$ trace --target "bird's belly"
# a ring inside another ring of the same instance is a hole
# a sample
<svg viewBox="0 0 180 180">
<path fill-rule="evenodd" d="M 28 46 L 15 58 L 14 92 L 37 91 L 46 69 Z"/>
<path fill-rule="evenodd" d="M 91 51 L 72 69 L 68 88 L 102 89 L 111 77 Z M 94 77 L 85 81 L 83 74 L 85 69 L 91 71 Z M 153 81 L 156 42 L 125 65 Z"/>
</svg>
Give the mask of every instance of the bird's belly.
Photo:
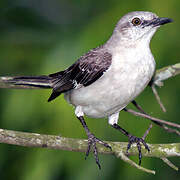
<svg viewBox="0 0 180 180">
<path fill-rule="evenodd" d="M 80 87 L 82 88 L 72 90 L 65 94 L 65 98 L 72 104 L 75 106 L 81 106 L 83 111 L 86 115 L 91 117 L 98 118 L 106 117 L 120 111 L 138 95 L 142 92 L 147 85 L 151 79 L 154 71 L 148 66 L 141 68 L 134 67 L 134 70 L 132 66 L 117 71 L 116 69 L 110 68 L 102 77 L 92 84 L 86 87 Z"/>
</svg>

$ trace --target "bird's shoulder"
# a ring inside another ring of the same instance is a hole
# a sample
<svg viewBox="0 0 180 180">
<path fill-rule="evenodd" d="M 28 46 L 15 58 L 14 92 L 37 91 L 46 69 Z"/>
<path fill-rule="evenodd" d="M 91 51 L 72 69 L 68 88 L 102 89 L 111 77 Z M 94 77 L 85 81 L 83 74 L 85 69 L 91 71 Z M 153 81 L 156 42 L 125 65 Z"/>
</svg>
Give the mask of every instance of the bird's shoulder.
<svg viewBox="0 0 180 180">
<path fill-rule="evenodd" d="M 91 66 L 104 66 L 102 65 L 107 66 L 105 65 L 109 66 L 111 63 L 112 56 L 110 52 L 102 46 L 99 46 L 99 47 L 92 49 L 78 59 L 77 64 L 78 62 L 80 66 L 83 64 L 87 63 Z"/>
<path fill-rule="evenodd" d="M 89 85 L 101 77 L 106 70 L 110 67 L 112 59 L 112 56 L 110 52 L 107 51 L 109 50 L 104 49 L 103 46 L 101 46 L 91 50 L 79 58 L 71 67 L 67 69 L 67 72 L 71 71 L 71 78 L 75 80 L 76 80 L 77 84 L 81 84 L 85 86 Z"/>
<path fill-rule="evenodd" d="M 92 49 L 82 56 L 73 64 L 69 67 L 63 71 L 62 71 L 52 74 L 49 75 L 50 77 L 59 78 L 59 82 L 58 80 L 59 86 L 61 81 L 60 79 L 62 79 L 62 81 L 73 81 L 77 83 L 75 84 L 81 84 L 85 86 L 89 85 L 102 76 L 105 71 L 110 67 L 112 59 L 112 56 L 110 52 L 101 46 L 93 49 Z"/>
</svg>

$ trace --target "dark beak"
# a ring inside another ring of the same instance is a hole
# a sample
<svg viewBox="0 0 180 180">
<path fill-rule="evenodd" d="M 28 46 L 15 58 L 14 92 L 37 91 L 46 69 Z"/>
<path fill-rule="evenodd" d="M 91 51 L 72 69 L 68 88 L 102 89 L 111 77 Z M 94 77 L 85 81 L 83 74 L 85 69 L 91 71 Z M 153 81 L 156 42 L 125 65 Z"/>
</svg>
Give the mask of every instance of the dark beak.
<svg viewBox="0 0 180 180">
<path fill-rule="evenodd" d="M 154 27 L 166 24 L 172 22 L 173 22 L 173 20 L 169 18 L 165 18 L 161 17 L 163 18 L 156 18 L 150 21 L 146 21 L 143 23 L 145 28 L 145 26 L 153 26 Z"/>
</svg>

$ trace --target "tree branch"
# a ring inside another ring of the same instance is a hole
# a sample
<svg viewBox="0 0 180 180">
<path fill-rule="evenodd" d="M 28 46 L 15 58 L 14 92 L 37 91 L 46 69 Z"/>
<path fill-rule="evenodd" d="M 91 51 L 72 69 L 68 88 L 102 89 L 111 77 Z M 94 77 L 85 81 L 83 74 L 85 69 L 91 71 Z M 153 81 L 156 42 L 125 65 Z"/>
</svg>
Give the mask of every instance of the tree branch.
<svg viewBox="0 0 180 180">
<path fill-rule="evenodd" d="M 62 150 L 71 151 L 86 152 L 87 148 L 87 140 L 68 138 L 62 137 L 60 136 L 46 135 L 34 133 L 28 133 L 8 130 L 0 129 L 0 143 L 3 143 L 16 145 L 28 147 L 39 147 L 51 149 L 58 149 Z M 142 153 L 144 157 L 154 157 L 163 159 L 163 160 L 168 157 L 176 156 L 180 156 L 180 143 L 173 143 L 171 144 L 147 144 L 150 148 L 150 152 L 147 152 L 142 146 Z M 125 154 L 126 154 L 127 144 L 126 142 L 117 142 L 105 141 L 112 147 L 112 151 L 111 151 L 107 148 L 98 144 L 97 146 L 98 148 L 98 152 L 102 154 L 109 154 L 114 155 L 119 158 L 144 171 L 155 174 L 154 173 L 156 172 L 141 167 L 129 159 Z M 138 155 L 138 151 L 135 145 L 134 144 L 130 150 L 128 155 Z M 177 166 L 176 169 L 177 171 Z"/>
<path fill-rule="evenodd" d="M 173 65 L 167 66 L 158 70 L 156 70 L 155 75 L 153 80 L 153 84 L 155 84 L 155 85 L 160 87 L 163 86 L 163 81 L 164 81 L 179 74 L 180 74 L 180 63 L 178 63 Z"/>
<path fill-rule="evenodd" d="M 27 133 L 0 129 L 0 143 L 4 143 L 28 147 L 40 147 L 52 149 L 58 149 L 62 150 L 73 151 L 86 152 L 87 146 L 87 140 L 75 139 L 49 135 L 42 135 L 34 133 Z M 180 156 L 180 143 L 173 143 L 171 144 L 147 144 L 150 148 L 151 152 L 147 152 L 142 146 L 142 152 L 143 156 L 150 157 L 154 157 L 162 159 L 165 163 L 177 171 L 179 169 L 169 161 L 166 157 L 176 156 Z M 106 142 L 112 147 L 112 151 L 105 147 L 98 144 L 98 152 L 102 154 L 112 154 L 135 167 L 143 171 L 154 174 L 156 172 L 142 167 L 137 164 L 128 158 L 127 154 L 126 156 L 127 143 L 123 142 Z M 163 81 L 176 75 L 180 74 L 180 63 L 165 67 L 156 71 L 155 75 L 151 84 L 153 87 L 158 86 L 163 86 Z M 0 88 L 8 88 L 31 89 L 41 89 L 41 87 L 36 87 L 13 84 L 11 81 L 13 77 L 0 77 Z M 136 145 L 132 145 L 132 147 L 129 151 L 129 155 L 138 155 L 138 151 Z M 154 90 L 156 97 L 162 108 L 164 108 L 157 94 Z M 173 124 L 174 127 L 179 127 L 179 125 Z M 130 111 L 132 113 L 138 113 Z M 157 117 L 155 120 L 158 121 Z M 171 123 L 167 125 L 172 125 Z M 150 117 L 145 117 L 148 118 Z M 165 122 L 160 122 L 163 123 Z"/>
<path fill-rule="evenodd" d="M 163 124 L 165 124 L 173 127 L 180 128 L 180 125 L 178 124 L 167 121 L 160 119 L 150 116 L 149 115 L 134 111 L 135 110 L 125 108 L 125 112 L 126 111 L 133 114 L 133 115 L 138 116 L 149 119 L 154 121 L 159 122 Z M 179 132 L 178 134 L 180 135 Z"/>
<path fill-rule="evenodd" d="M 154 76 L 151 82 L 150 81 L 150 85 L 155 96 L 158 103 L 159 103 L 160 107 L 164 113 L 165 111 L 166 113 L 166 109 L 161 101 L 160 97 L 159 96 L 155 86 L 159 86 L 160 87 L 164 85 L 163 81 L 175 76 L 179 74 L 180 74 L 180 63 L 176 63 L 178 64 L 171 65 L 160 69 L 156 71 Z"/>
</svg>

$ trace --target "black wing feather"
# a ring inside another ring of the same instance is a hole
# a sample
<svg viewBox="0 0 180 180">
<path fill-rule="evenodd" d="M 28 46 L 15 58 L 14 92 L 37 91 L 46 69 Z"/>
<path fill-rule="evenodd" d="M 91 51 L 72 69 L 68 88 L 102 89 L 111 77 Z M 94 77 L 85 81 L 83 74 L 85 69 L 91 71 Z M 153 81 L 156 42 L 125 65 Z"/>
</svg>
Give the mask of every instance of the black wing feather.
<svg viewBox="0 0 180 180">
<path fill-rule="evenodd" d="M 109 52 L 105 51 L 103 48 L 99 47 L 90 51 L 83 56 L 79 58 L 76 62 L 67 69 L 63 71 L 48 75 L 53 78 L 52 83 L 53 81 L 53 91 L 48 101 L 50 101 L 54 99 L 62 93 L 66 92 L 72 89 L 76 88 L 76 85 L 80 84 L 84 86 L 87 86 L 91 84 L 101 77 L 106 70 L 108 69 L 111 64 L 112 56 Z"/>
</svg>

